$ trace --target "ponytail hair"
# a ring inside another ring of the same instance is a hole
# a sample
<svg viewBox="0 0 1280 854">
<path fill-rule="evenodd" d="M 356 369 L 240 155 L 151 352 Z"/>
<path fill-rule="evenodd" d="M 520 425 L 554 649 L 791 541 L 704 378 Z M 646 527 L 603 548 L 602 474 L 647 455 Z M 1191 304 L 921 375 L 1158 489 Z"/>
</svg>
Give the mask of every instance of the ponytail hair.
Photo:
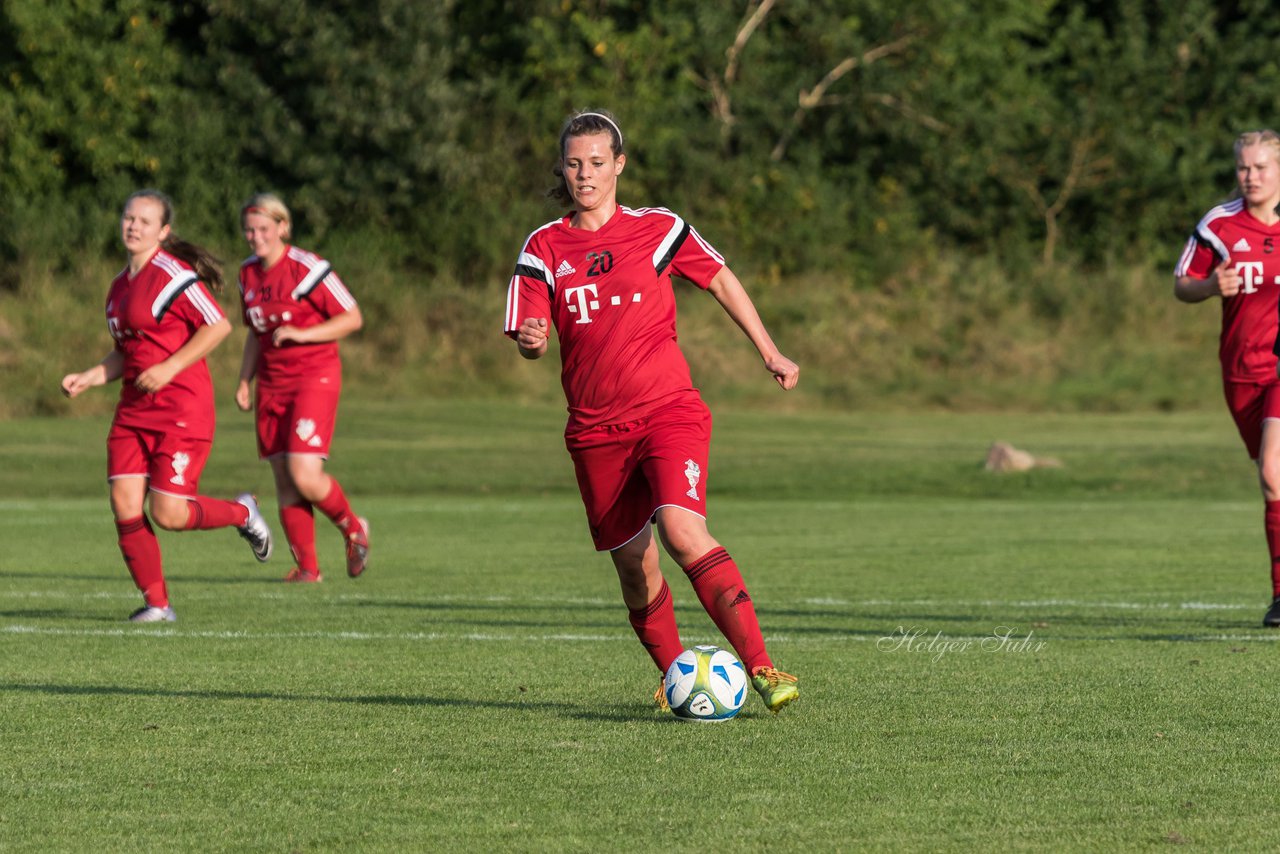
<svg viewBox="0 0 1280 854">
<path fill-rule="evenodd" d="M 555 185 L 546 191 L 546 196 L 564 207 L 572 206 L 572 197 L 565 183 L 563 167 L 563 161 L 566 144 L 571 137 L 586 136 L 608 132 L 611 140 L 611 150 L 615 160 L 624 153 L 623 139 L 620 127 L 612 114 L 606 111 L 584 111 L 575 114 L 567 119 L 562 129 L 559 139 L 559 151 L 552 171 L 557 180 Z"/>
<path fill-rule="evenodd" d="M 203 282 L 215 293 L 220 294 L 223 289 L 222 261 L 203 247 L 179 238 L 171 229 L 169 235 L 160 244 L 161 249 L 191 266 L 199 279 Z M 136 198 L 149 198 L 162 206 L 162 226 L 171 226 L 173 217 L 173 204 L 167 195 L 155 189 L 143 189 L 133 193 L 126 199 L 125 207 Z"/>
</svg>

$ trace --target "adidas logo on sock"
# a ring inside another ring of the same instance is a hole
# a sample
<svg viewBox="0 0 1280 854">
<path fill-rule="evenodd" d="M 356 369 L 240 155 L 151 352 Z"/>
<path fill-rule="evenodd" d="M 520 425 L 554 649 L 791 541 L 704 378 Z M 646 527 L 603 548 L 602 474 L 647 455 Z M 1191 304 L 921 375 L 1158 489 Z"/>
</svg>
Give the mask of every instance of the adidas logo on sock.
<svg viewBox="0 0 1280 854">
<path fill-rule="evenodd" d="M 564 276 L 570 275 L 576 272 L 575 268 L 570 265 L 567 260 L 563 260 L 555 272 L 555 278 L 560 278 Z"/>
<path fill-rule="evenodd" d="M 752 602 L 745 588 L 739 590 L 739 592 L 735 599 L 730 603 L 730 607 L 735 607 L 741 604 Z"/>
</svg>

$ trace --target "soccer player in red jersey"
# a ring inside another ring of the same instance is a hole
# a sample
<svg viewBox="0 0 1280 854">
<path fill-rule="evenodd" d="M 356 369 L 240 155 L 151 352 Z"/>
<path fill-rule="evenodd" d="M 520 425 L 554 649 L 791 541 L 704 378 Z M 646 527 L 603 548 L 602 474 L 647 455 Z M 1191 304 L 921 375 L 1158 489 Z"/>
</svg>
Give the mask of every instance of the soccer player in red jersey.
<svg viewBox="0 0 1280 854">
<path fill-rule="evenodd" d="M 586 112 L 571 117 L 562 130 L 553 197 L 574 210 L 532 232 L 520 252 L 508 292 L 505 329 L 525 358 L 536 359 L 546 354 L 550 323 L 558 333 L 569 416 L 565 434 L 596 549 L 611 553 L 634 630 L 662 673 L 683 649 L 650 523 L 655 523 L 665 550 L 685 571 L 701 603 L 742 660 L 767 706 L 774 712 L 799 696 L 795 677 L 776 669 L 766 650 L 751 599 L 733 558 L 708 532 L 706 500 L 711 417 L 692 381 L 676 336 L 676 306 L 670 278 L 673 273 L 710 292 L 754 344 L 766 369 L 784 390 L 796 386 L 800 369 L 776 348 L 745 291 L 722 257 L 678 215 L 664 208 L 631 209 L 616 203 L 617 183 L 626 163 L 622 134 L 615 120 L 606 113 Z M 654 700 L 664 706 L 661 686 Z"/>
<path fill-rule="evenodd" d="M 1280 382 L 1277 378 L 1276 347 L 1280 316 L 1280 137 L 1272 130 L 1243 133 L 1235 142 L 1237 195 L 1206 213 L 1189 239 L 1175 270 L 1175 296 L 1185 302 L 1200 302 L 1215 296 L 1222 299 L 1222 328 L 1219 351 L 1227 404 L 1250 456 L 1257 464 L 1265 503 L 1264 526 L 1270 554 L 1273 601 L 1264 618 L 1264 627 L 1280 627 Z"/>
<path fill-rule="evenodd" d="M 241 209 L 241 226 L 253 254 L 240 266 L 239 287 L 244 319 L 249 328 L 235 400 L 241 411 L 255 408 L 259 455 L 270 463 L 276 484 L 280 518 L 296 564 L 284 578 L 289 582 L 319 582 L 322 577 L 317 559 L 313 508 L 318 508 L 339 528 L 345 544 L 348 576 L 357 578 L 368 565 L 368 520 L 355 515 L 339 482 L 324 471 L 336 420 L 342 377 L 337 341 L 362 328 L 362 313 L 349 291 L 324 259 L 287 243 L 291 235 L 291 213 L 275 194 L 258 194 Z M 256 402 L 250 386 L 257 377 Z"/>
<path fill-rule="evenodd" d="M 159 544 L 143 507 L 149 495 L 150 518 L 161 527 L 172 531 L 234 527 L 248 540 L 259 562 L 271 556 L 271 534 L 252 496 L 244 493 L 232 502 L 198 495 L 198 481 L 211 448 L 215 424 L 215 407 L 206 357 L 230 332 L 230 325 L 204 284 L 220 290 L 221 272 L 217 262 L 206 250 L 177 238 L 171 230 L 172 206 L 167 197 L 155 190 L 141 190 L 127 198 L 122 217 L 122 240 L 129 257 L 128 266 L 112 281 L 106 303 L 107 324 L 115 347 L 97 366 L 64 377 L 60 386 L 71 399 L 89 388 L 122 378 L 121 396 L 107 441 L 110 496 L 122 556 L 145 602 L 129 619 L 135 622 L 175 621 L 163 574 Z"/>
</svg>

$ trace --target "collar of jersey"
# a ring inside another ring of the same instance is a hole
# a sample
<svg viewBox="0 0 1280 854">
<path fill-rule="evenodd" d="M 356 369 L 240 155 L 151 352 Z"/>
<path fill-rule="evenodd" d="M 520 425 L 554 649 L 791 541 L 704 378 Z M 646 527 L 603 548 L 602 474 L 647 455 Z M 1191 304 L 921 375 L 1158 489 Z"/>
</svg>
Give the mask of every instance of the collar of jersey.
<svg viewBox="0 0 1280 854">
<path fill-rule="evenodd" d="M 571 223 L 572 217 L 576 211 L 572 211 L 561 220 L 562 226 L 572 234 L 596 236 L 601 234 L 612 228 L 623 214 L 623 206 L 620 204 L 616 204 L 614 213 L 599 229 L 592 231 L 572 226 Z"/>
</svg>

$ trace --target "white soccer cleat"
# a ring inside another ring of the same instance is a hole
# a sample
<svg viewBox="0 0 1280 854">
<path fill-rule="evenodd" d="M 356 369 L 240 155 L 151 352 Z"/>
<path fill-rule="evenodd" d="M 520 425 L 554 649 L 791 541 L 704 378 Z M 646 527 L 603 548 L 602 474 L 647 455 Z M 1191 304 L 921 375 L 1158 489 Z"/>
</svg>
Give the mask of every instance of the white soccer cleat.
<svg viewBox="0 0 1280 854">
<path fill-rule="evenodd" d="M 163 622 L 173 622 L 177 620 L 175 611 L 169 606 L 161 608 L 147 605 L 133 612 L 128 619 L 131 622 L 140 623 Z"/>
<path fill-rule="evenodd" d="M 256 558 L 260 563 L 268 560 L 272 553 L 272 532 L 260 512 L 255 497 L 248 493 L 244 493 L 237 497 L 236 501 L 246 507 L 249 514 L 246 523 L 237 529 L 241 537 L 248 541 Z"/>
</svg>

